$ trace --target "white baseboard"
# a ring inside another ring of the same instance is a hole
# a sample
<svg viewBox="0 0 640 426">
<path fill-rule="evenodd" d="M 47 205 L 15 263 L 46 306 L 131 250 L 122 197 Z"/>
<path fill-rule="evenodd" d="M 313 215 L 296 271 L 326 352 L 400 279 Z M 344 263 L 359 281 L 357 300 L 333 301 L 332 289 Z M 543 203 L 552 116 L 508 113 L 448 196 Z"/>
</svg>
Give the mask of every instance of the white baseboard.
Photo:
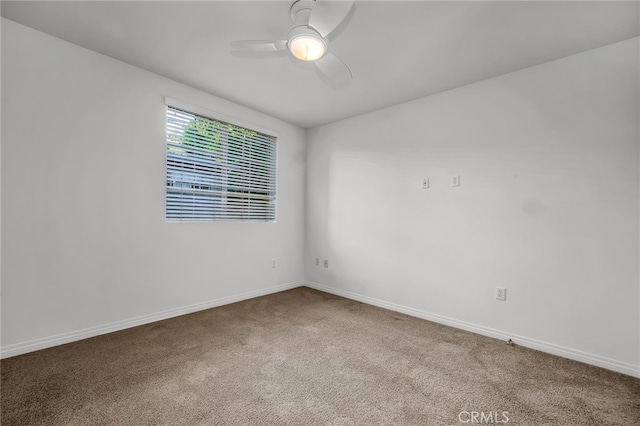
<svg viewBox="0 0 640 426">
<path fill-rule="evenodd" d="M 502 331 L 455 319 L 388 302 L 310 281 L 305 281 L 304 286 L 353 300 L 398 312 L 423 319 L 505 341 L 510 339 L 516 344 L 525 347 L 607 369 L 631 376 L 640 378 L 640 366 L 627 363 L 573 349 L 517 335 L 510 334 Z"/>
<path fill-rule="evenodd" d="M 5 346 L 0 349 L 0 358 L 6 358 L 72 342 L 96 336 L 203 310 L 237 302 L 302 286 L 304 286 L 357 301 L 446 325 L 505 341 L 511 339 L 517 344 L 522 346 L 607 369 L 631 376 L 640 378 L 640 366 L 635 365 L 561 346 L 525 337 L 431 313 L 362 295 L 310 281 L 298 281 L 196 304 L 99 326 L 84 329 Z"/>
<path fill-rule="evenodd" d="M 27 353 L 84 339 L 162 320 L 245 300 L 294 288 L 305 285 L 303 280 L 236 295 L 221 298 L 210 301 L 187 306 L 125 320 L 56 335 L 15 344 L 5 346 L 0 349 L 0 358 L 6 358 Z"/>
</svg>

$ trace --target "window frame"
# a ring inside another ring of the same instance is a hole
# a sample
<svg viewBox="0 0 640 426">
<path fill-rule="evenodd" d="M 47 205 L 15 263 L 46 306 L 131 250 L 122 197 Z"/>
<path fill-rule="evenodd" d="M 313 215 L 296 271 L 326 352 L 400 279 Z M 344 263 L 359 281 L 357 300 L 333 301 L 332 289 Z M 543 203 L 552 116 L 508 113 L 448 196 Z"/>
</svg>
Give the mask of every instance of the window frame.
<svg viewBox="0 0 640 426">
<path fill-rule="evenodd" d="M 165 192 L 164 214 L 165 222 L 204 222 L 208 223 L 235 222 L 273 223 L 277 222 L 278 176 L 278 145 L 279 135 L 276 131 L 266 128 L 229 116 L 214 111 L 165 96 L 164 101 L 165 106 L 164 111 L 164 120 L 165 124 L 164 133 L 164 166 L 165 170 L 164 177 L 164 194 Z M 274 183 L 273 218 L 196 218 L 169 218 L 167 214 L 168 212 L 168 194 L 167 177 L 168 173 L 167 124 L 168 107 L 180 110 L 193 115 L 242 128 L 262 134 L 274 139 L 275 149 L 275 155 L 273 167 Z"/>
</svg>

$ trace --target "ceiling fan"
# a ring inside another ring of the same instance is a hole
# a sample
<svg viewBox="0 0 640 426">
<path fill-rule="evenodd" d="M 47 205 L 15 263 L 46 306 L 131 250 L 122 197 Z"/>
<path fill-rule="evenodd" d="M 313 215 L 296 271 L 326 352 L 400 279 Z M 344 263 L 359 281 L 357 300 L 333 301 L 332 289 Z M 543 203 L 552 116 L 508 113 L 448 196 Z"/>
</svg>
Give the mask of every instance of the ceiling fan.
<svg viewBox="0 0 640 426">
<path fill-rule="evenodd" d="M 287 50 L 296 58 L 302 61 L 312 62 L 323 75 L 333 82 L 349 82 L 352 78 L 352 73 L 348 66 L 339 58 L 328 51 L 329 44 L 327 38 L 345 19 L 354 5 L 354 0 L 331 1 L 327 0 L 296 0 L 291 7 L 290 12 L 293 25 L 288 33 L 287 39 L 277 40 L 251 40 L 235 41 L 231 43 L 231 47 L 237 52 L 246 53 L 256 52 L 260 53 L 277 52 Z"/>
</svg>

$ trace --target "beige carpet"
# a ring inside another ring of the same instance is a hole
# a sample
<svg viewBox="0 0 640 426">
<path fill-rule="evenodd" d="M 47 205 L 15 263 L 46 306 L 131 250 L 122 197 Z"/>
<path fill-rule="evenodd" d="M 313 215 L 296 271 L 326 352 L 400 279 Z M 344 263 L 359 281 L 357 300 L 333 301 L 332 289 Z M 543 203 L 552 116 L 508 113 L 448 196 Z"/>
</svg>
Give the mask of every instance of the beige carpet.
<svg viewBox="0 0 640 426">
<path fill-rule="evenodd" d="M 640 425 L 640 380 L 630 377 L 374 307 L 304 288 L 300 288 L 3 360 L 1 364 L 1 425 L 440 425 L 491 424 L 528 425 Z"/>
</svg>

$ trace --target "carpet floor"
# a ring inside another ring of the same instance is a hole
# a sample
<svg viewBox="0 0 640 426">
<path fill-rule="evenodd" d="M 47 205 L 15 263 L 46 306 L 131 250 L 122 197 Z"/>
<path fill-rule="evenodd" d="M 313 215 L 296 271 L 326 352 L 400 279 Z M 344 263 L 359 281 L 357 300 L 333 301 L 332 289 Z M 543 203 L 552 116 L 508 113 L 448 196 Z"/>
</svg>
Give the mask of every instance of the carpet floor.
<svg viewBox="0 0 640 426">
<path fill-rule="evenodd" d="M 303 287 L 2 360 L 1 367 L 1 425 L 428 425 L 501 424 L 518 425 L 640 425 L 640 380 L 624 375 L 360 303 Z"/>
</svg>

